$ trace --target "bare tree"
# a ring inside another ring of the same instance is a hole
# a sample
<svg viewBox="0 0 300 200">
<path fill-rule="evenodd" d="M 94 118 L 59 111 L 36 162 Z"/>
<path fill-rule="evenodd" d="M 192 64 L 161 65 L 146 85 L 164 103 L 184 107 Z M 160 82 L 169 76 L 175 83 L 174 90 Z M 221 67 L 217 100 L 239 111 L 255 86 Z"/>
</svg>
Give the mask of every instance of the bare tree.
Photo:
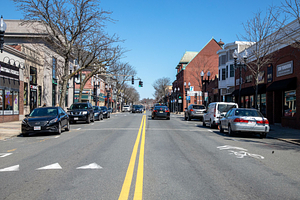
<svg viewBox="0 0 300 200">
<path fill-rule="evenodd" d="M 152 86 L 154 87 L 155 93 L 153 94 L 155 98 L 156 99 L 162 98 L 161 97 L 166 95 L 169 92 L 166 90 L 167 86 L 171 85 L 171 81 L 170 78 L 166 77 L 162 77 L 164 78 L 160 78 L 155 81 Z"/>
<path fill-rule="evenodd" d="M 202 89 L 202 83 L 201 74 L 202 70 L 205 75 L 206 75 L 212 65 L 212 59 L 209 58 L 211 57 L 206 56 L 204 56 L 202 57 L 196 61 L 195 62 L 195 66 L 191 74 L 192 77 L 194 77 L 200 89 L 201 87 Z M 211 72 L 211 77 L 215 76 L 216 75 Z"/>
<path fill-rule="evenodd" d="M 249 20 L 245 23 L 243 23 L 244 31 L 245 29 L 245 34 L 241 36 L 241 40 L 253 42 L 253 45 L 247 49 L 248 54 L 247 57 L 247 61 L 241 56 L 238 58 L 239 62 L 245 64 L 252 74 L 255 84 L 255 105 L 257 108 L 258 85 L 260 72 L 275 58 L 271 55 L 276 51 L 275 46 L 278 42 L 279 32 L 283 24 L 277 22 L 281 12 L 275 11 L 274 7 L 270 7 L 266 12 L 264 16 L 261 11 L 257 12 L 253 18 Z"/>
<path fill-rule="evenodd" d="M 67 88 L 67 84 L 69 80 L 74 74 L 79 72 L 82 68 L 70 74 L 69 71 L 69 62 L 74 55 L 74 48 L 77 41 L 85 37 L 82 35 L 92 33 L 96 33 L 103 29 L 105 22 L 110 20 L 109 16 L 110 12 L 104 11 L 99 8 L 98 0 L 70 0 L 66 1 L 48 0 L 13 0 L 21 11 L 23 11 L 25 18 L 24 24 L 33 24 L 37 22 L 42 25 L 42 28 L 38 30 L 41 34 L 45 34 L 45 40 L 53 46 L 52 50 L 63 57 L 64 61 L 63 62 L 62 70 L 58 70 L 61 74 L 62 90 L 59 103 L 63 107 Z"/>
<path fill-rule="evenodd" d="M 127 84 L 125 84 L 123 92 L 124 92 L 124 96 L 123 96 L 127 103 L 130 102 L 133 104 L 134 104 L 139 101 L 140 96 L 139 94 L 134 87 L 130 86 Z"/>
</svg>

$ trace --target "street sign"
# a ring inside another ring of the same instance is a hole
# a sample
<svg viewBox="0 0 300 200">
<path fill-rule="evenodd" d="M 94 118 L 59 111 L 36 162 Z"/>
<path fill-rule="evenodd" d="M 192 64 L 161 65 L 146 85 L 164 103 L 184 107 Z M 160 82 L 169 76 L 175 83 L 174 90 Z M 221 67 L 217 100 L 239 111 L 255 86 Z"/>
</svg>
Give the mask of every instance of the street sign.
<svg viewBox="0 0 300 200">
<path fill-rule="evenodd" d="M 186 96 L 186 100 L 190 100 L 190 96 Z"/>
<path fill-rule="evenodd" d="M 178 103 L 182 103 L 182 99 L 180 99 L 179 98 Z"/>
</svg>

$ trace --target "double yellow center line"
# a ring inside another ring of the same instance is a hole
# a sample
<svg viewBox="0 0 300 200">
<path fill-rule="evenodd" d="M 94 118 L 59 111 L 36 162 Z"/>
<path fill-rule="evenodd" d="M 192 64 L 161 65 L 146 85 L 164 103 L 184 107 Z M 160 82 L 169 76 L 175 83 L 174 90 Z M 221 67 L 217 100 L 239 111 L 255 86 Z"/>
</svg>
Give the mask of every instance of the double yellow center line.
<svg viewBox="0 0 300 200">
<path fill-rule="evenodd" d="M 139 130 L 130 160 L 128 168 L 126 174 L 125 178 L 119 198 L 119 200 L 127 200 L 129 195 L 132 180 L 138 149 L 139 144 L 141 139 L 141 145 L 140 146 L 139 157 L 137 173 L 135 188 L 134 196 L 134 200 L 142 200 L 143 188 L 143 182 L 144 162 L 144 155 L 145 135 L 146 119 L 146 115 L 143 115 Z M 142 140 L 141 138 L 142 134 Z"/>
</svg>

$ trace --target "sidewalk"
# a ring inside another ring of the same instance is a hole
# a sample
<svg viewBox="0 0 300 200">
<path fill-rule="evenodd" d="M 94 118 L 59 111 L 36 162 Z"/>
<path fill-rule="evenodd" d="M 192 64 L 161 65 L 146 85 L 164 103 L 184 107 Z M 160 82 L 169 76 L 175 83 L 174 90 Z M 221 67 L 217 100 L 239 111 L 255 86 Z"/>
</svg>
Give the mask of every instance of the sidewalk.
<svg viewBox="0 0 300 200">
<path fill-rule="evenodd" d="M 289 128 L 282 127 L 281 125 L 270 125 L 270 131 L 267 135 L 268 138 L 272 138 L 295 144 L 300 145 L 300 130 Z M 21 134 L 21 121 L 12 121 L 14 122 L 10 122 L 0 123 L 0 140 L 3 140 L 8 139 L 12 137 L 15 137 Z M 177 114 L 177 116 L 182 116 L 178 114 Z"/>
</svg>

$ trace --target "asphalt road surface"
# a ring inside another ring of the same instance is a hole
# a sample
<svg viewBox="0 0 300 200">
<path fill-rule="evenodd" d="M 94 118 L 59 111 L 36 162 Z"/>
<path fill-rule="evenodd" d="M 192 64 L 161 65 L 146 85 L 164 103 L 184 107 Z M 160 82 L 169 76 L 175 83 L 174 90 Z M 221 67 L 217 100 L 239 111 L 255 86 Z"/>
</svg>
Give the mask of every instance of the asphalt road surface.
<svg viewBox="0 0 300 200">
<path fill-rule="evenodd" d="M 101 199 L 105 200 L 126 199 L 163 200 L 170 199 L 174 200 L 207 199 L 239 199 L 300 199 L 300 146 L 269 138 L 261 139 L 257 136 L 250 135 L 230 136 L 221 133 L 216 129 L 202 127 L 202 122 L 196 120 L 186 121 L 178 115 L 171 115 L 171 120 L 158 119 L 152 120 L 149 111 L 143 114 L 121 113 L 113 114 L 111 118 L 89 124 L 79 123 L 71 125 L 71 130 L 60 135 L 39 134 L 28 137 L 17 137 L 4 141 L 0 141 L 0 199 L 10 200 L 23 199 Z"/>
</svg>

